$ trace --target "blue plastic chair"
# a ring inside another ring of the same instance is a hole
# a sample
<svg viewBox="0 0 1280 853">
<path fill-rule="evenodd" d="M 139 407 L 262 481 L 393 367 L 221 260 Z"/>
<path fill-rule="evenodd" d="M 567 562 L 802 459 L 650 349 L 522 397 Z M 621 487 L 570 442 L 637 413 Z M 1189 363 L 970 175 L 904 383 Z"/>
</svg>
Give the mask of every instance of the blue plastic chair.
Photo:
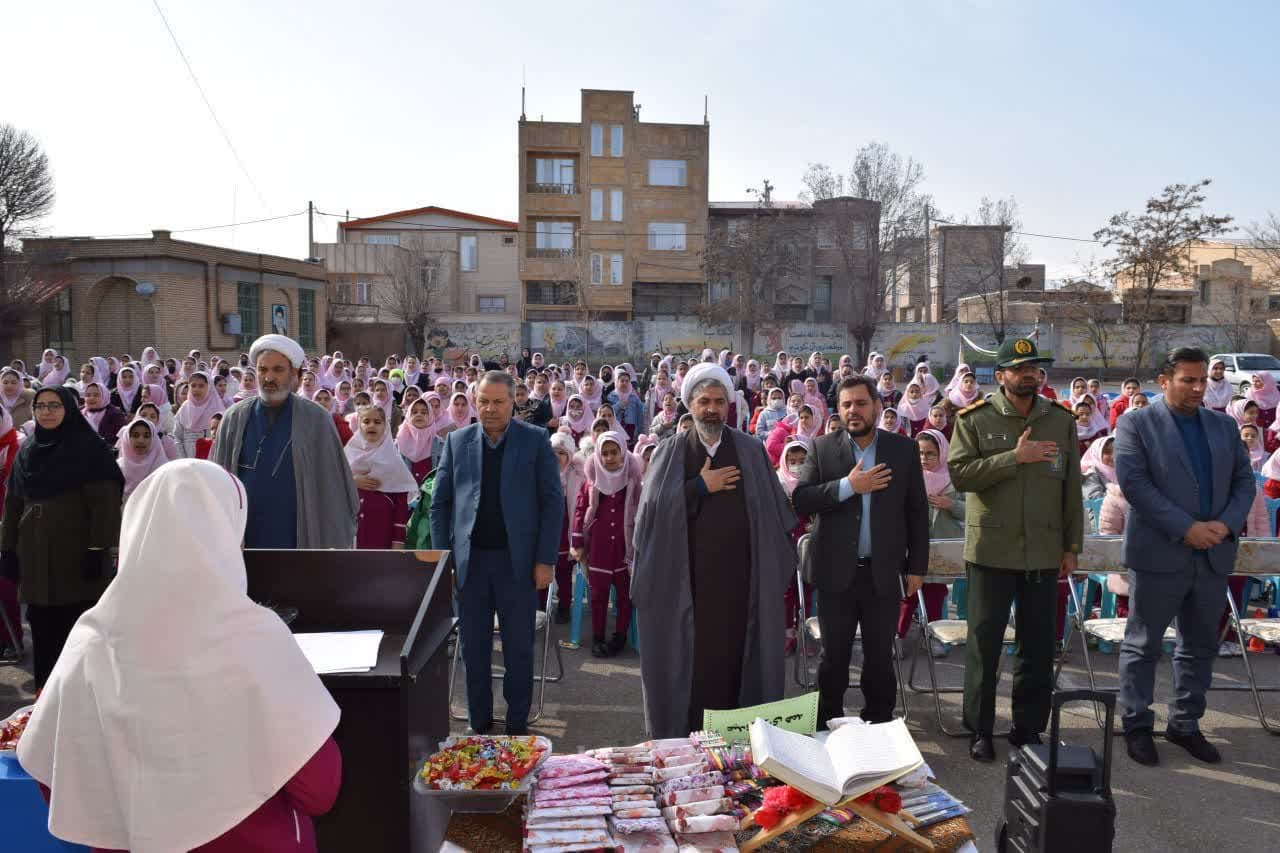
<svg viewBox="0 0 1280 853">
<path fill-rule="evenodd" d="M 573 597 L 571 609 L 571 619 L 570 642 L 576 646 L 580 646 L 580 640 L 584 605 L 588 597 L 588 587 L 585 571 L 581 563 L 575 564 Z M 631 618 L 628 630 L 628 638 L 632 648 L 638 652 L 640 648 L 635 606 L 633 605 Z M 616 590 L 610 589 L 610 610 L 616 610 Z"/>
<path fill-rule="evenodd" d="M 1255 479 L 1260 486 L 1265 486 L 1267 478 L 1260 472 L 1254 472 Z"/>
<path fill-rule="evenodd" d="M 1102 498 L 1084 500 L 1084 505 L 1091 533 L 1097 535 L 1098 531 L 1100 516 L 1100 512 L 1104 499 Z"/>
</svg>

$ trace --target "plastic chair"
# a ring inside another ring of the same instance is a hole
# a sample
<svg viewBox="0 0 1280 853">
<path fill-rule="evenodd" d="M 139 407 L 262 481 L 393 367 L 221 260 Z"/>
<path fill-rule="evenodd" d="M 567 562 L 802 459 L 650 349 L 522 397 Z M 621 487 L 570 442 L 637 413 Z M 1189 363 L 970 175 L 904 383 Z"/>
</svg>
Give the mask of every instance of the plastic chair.
<svg viewBox="0 0 1280 853">
<path fill-rule="evenodd" d="M 1276 513 L 1280 512 L 1280 498 L 1274 498 L 1264 497 L 1264 502 L 1271 526 L 1271 536 L 1274 537 L 1280 536 L 1280 524 Z"/>
<path fill-rule="evenodd" d="M 570 643 L 575 647 L 580 647 L 581 630 L 584 605 L 588 602 L 589 592 L 585 566 L 580 561 L 574 567 L 574 585 L 571 612 Z M 639 643 L 637 615 L 633 605 L 632 615 L 628 629 L 628 638 L 632 648 L 638 652 L 640 648 Z M 610 589 L 610 609 L 616 609 L 616 590 Z"/>
<path fill-rule="evenodd" d="M 564 667 L 559 645 L 552 642 L 553 613 L 558 603 L 557 583 L 553 579 L 548 591 L 546 607 L 536 612 L 534 639 L 536 649 L 538 631 L 543 633 L 543 642 L 541 667 L 534 672 L 533 681 L 539 687 L 536 709 L 527 722 L 533 724 L 540 720 L 544 712 L 547 684 L 561 681 L 564 676 Z M 455 619 L 455 639 L 449 674 L 449 697 L 453 695 L 458 667 L 461 661 L 461 643 Z M 548 663 L 553 647 L 557 666 L 557 675 L 548 675 Z M 498 681 L 505 677 L 505 669 L 501 666 L 494 666 L 491 670 L 491 678 Z M 450 716 L 454 721 L 468 721 L 468 715 L 455 713 L 451 705 Z M 498 617 L 495 612 L 493 634 L 498 632 Z M 505 722 L 504 718 L 494 715 L 494 722 Z"/>
<path fill-rule="evenodd" d="M 1099 531 L 1100 513 L 1104 498 L 1097 498 L 1085 500 L 1084 505 L 1091 533 L 1096 535 Z"/>
<path fill-rule="evenodd" d="M 1259 486 L 1265 487 L 1267 479 L 1261 472 L 1254 471 L 1254 477 Z"/>
</svg>

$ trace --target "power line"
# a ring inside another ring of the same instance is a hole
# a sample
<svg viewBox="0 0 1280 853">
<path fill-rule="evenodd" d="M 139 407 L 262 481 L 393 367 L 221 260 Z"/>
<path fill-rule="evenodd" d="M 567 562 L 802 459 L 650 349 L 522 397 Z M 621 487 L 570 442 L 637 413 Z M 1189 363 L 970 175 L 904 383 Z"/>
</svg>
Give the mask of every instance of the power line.
<svg viewBox="0 0 1280 853">
<path fill-rule="evenodd" d="M 227 130 L 219 118 L 184 51 L 157 0 L 153 0 L 153 4 L 192 80 L 199 94 L 240 170 L 256 194 L 263 208 L 268 206 L 259 188 L 253 179 L 233 143 Z"/>
<path fill-rule="evenodd" d="M 168 229 L 172 234 L 220 230 L 281 220 L 304 215 L 308 212 L 304 210 L 297 212 L 252 220 L 236 222 L 220 225 L 213 225 L 176 229 Z M 91 239 L 121 239 L 137 237 L 149 237 L 151 232 L 132 232 L 132 233 L 97 235 L 74 235 L 78 237 L 85 237 Z"/>
</svg>

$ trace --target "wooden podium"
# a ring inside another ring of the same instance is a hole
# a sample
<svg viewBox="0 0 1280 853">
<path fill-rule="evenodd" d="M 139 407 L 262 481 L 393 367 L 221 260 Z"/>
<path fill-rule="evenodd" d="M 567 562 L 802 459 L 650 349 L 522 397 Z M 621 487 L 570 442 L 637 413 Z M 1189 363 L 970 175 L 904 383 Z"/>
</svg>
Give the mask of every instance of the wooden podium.
<svg viewBox="0 0 1280 853">
<path fill-rule="evenodd" d="M 345 550 L 245 550 L 249 597 L 263 605 L 297 608 L 298 614 L 291 628 L 298 633 L 375 629 L 385 631 L 376 665 L 371 671 L 320 676 L 342 711 L 334 737 L 342 753 L 343 785 L 333 810 L 315 821 L 320 852 L 415 850 L 410 814 L 411 785 L 415 769 L 449 733 L 447 639 L 453 627 L 451 554 L 445 551 Z"/>
</svg>

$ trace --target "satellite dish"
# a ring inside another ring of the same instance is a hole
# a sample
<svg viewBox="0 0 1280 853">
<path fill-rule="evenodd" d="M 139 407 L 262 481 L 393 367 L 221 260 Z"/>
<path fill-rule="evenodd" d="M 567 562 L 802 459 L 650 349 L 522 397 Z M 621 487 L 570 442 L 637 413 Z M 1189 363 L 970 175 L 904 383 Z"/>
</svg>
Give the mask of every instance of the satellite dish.
<svg viewBox="0 0 1280 853">
<path fill-rule="evenodd" d="M 135 291 L 138 295 L 145 297 L 151 297 L 156 291 L 156 287 L 154 283 L 146 281 L 141 281 L 136 284 Z"/>
</svg>

